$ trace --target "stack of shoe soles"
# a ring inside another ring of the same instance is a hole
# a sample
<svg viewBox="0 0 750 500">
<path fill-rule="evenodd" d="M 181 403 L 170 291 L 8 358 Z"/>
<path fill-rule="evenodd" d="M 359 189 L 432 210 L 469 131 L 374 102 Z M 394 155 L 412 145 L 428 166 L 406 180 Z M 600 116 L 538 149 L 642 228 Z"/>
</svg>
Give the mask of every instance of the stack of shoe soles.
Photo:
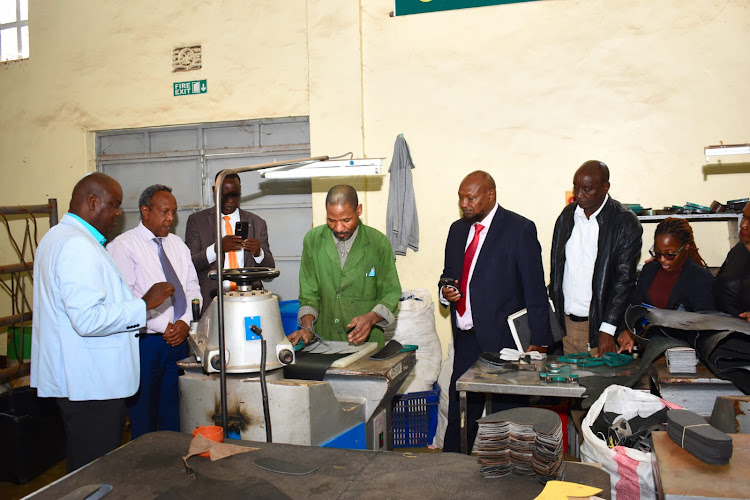
<svg viewBox="0 0 750 500">
<path fill-rule="evenodd" d="M 694 349 L 687 347 L 674 347 L 666 350 L 665 355 L 668 369 L 670 373 L 696 373 L 697 357 Z"/>
<path fill-rule="evenodd" d="M 667 414 L 668 421 L 667 430 L 668 434 L 673 441 L 702 461 L 709 464 L 722 465 L 729 463 L 733 450 L 731 437 L 707 423 L 705 419 L 698 414 L 685 410 L 670 410 Z"/>
<path fill-rule="evenodd" d="M 550 480 L 559 480 L 564 477 L 563 438 L 561 421 L 557 413 L 543 408 L 524 408 L 506 410 L 489 415 L 478 421 L 477 449 L 481 476 L 487 478 L 503 477 L 512 472 L 519 475 L 535 475 L 542 484 Z"/>
</svg>

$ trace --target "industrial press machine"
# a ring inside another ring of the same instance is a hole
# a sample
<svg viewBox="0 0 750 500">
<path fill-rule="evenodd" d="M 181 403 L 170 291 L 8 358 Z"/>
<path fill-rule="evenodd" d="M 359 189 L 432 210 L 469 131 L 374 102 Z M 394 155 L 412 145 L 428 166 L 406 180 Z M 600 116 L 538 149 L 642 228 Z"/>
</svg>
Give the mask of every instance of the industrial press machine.
<svg viewBox="0 0 750 500">
<path fill-rule="evenodd" d="M 326 371 L 322 381 L 284 378 L 284 367 L 296 363 L 295 350 L 284 333 L 277 295 L 267 290 L 252 290 L 251 283 L 260 279 L 271 279 L 279 274 L 278 270 L 265 268 L 244 268 L 223 271 L 223 279 L 237 283 L 237 290 L 223 292 L 224 363 L 226 382 L 226 431 L 228 437 L 262 442 L 269 437 L 269 422 L 274 442 L 303 445 L 379 450 L 389 447 L 391 400 L 416 362 L 414 353 L 403 353 L 387 360 L 370 360 L 369 356 L 377 348 L 375 343 L 366 343 L 360 346 L 346 346 L 346 342 L 325 344 L 344 344 L 352 353 L 335 361 Z M 200 320 L 192 324 L 188 341 L 194 356 L 178 363 L 186 372 L 179 379 L 181 429 L 187 431 L 201 425 L 222 425 L 223 419 L 221 396 L 221 354 L 219 338 L 219 308 L 216 297 Z M 264 395 L 267 402 L 264 413 Z"/>
</svg>

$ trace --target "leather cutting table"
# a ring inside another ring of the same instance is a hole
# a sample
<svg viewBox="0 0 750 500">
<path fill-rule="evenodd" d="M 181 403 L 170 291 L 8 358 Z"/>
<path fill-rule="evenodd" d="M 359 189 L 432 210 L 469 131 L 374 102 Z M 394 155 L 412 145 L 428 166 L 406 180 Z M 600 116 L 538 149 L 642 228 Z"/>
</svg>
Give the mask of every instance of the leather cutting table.
<svg viewBox="0 0 750 500">
<path fill-rule="evenodd" d="M 34 500 L 58 499 L 87 484 L 108 484 L 115 488 L 105 499 L 204 498 L 218 497 L 220 488 L 222 498 L 318 498 L 322 499 L 447 498 L 496 498 L 533 499 L 542 491 L 543 485 L 533 476 L 510 475 L 499 479 L 484 479 L 479 476 L 479 465 L 475 458 L 453 453 L 411 453 L 361 451 L 229 440 L 233 444 L 261 448 L 213 462 L 209 458 L 191 457 L 187 463 L 195 472 L 195 478 L 188 477 L 181 457 L 186 455 L 191 439 L 189 434 L 163 431 L 144 435 L 107 455 L 31 495 Z M 610 498 L 610 479 L 606 472 L 584 464 L 569 462 L 566 466 L 566 480 L 602 488 L 601 498 Z M 259 458 L 272 458 L 319 469 L 305 476 L 291 476 L 258 468 L 252 462 Z"/>
<path fill-rule="evenodd" d="M 457 380 L 456 387 L 460 398 L 461 424 L 461 453 L 469 453 L 467 442 L 468 436 L 466 425 L 466 393 L 475 392 L 487 394 L 488 413 L 491 394 L 501 394 L 535 396 L 548 396 L 566 398 L 582 398 L 586 390 L 583 386 L 577 383 L 563 382 L 547 382 L 540 379 L 539 374 L 544 371 L 547 364 L 558 363 L 559 356 L 547 356 L 546 359 L 533 361 L 534 370 L 500 371 L 496 368 L 490 367 L 478 361 Z M 627 365 L 618 367 L 600 366 L 581 368 L 571 364 L 571 373 L 583 377 L 591 375 L 605 377 L 627 376 L 637 371 L 640 367 L 640 360 L 636 359 Z M 648 388 L 647 379 L 644 384 L 638 383 Z"/>
</svg>

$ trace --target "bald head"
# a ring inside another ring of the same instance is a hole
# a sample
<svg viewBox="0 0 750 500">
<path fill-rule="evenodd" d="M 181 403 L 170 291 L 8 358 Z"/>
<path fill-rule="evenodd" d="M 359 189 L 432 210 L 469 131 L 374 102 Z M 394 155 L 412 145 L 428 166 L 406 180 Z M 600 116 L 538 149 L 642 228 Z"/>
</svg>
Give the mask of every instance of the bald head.
<svg viewBox="0 0 750 500">
<path fill-rule="evenodd" d="M 576 173 L 580 172 L 584 172 L 590 175 L 598 176 L 602 183 L 608 183 L 610 175 L 608 166 L 604 163 L 600 161 L 594 160 L 590 160 L 583 163 L 579 168 Z"/>
<path fill-rule="evenodd" d="M 496 204 L 496 185 L 494 180 L 491 175 L 484 171 L 475 171 L 466 176 L 461 183 L 458 190 L 459 200 L 459 206 L 462 211 L 464 220 L 471 223 L 480 222 L 492 211 Z"/>
<path fill-rule="evenodd" d="M 355 209 L 359 205 L 357 192 L 351 185 L 336 185 L 329 190 L 326 197 L 326 206 L 331 205 L 339 206 L 348 205 Z"/>
<path fill-rule="evenodd" d="M 120 184 L 113 178 L 98 172 L 85 175 L 74 187 L 68 211 L 77 215 L 90 224 L 103 234 L 111 232 L 122 214 L 120 207 L 123 195 Z"/>
<path fill-rule="evenodd" d="M 574 186 L 574 194 L 578 205 L 583 209 L 586 216 L 588 217 L 598 210 L 604 201 L 608 192 L 610 186 L 609 179 L 609 170 L 606 164 L 602 162 L 594 160 L 590 160 L 582 164 L 575 173 L 573 182 Z"/>
</svg>

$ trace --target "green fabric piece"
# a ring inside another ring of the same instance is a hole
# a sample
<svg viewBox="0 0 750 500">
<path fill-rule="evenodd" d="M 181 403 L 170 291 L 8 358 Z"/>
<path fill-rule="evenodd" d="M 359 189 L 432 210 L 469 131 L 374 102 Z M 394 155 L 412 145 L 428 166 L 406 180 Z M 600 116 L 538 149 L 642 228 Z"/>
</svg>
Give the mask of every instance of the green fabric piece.
<svg viewBox="0 0 750 500">
<path fill-rule="evenodd" d="M 315 308 L 319 315 L 315 328 L 317 335 L 326 340 L 347 341 L 346 325 L 355 317 L 370 312 L 376 304 L 382 304 L 395 314 L 401 294 L 401 287 L 394 262 L 391 244 L 382 233 L 360 222 L 359 231 L 342 270 L 331 230 L 324 224 L 309 231 L 304 238 L 300 274 L 300 306 L 310 306 Z M 368 341 L 384 345 L 384 334 L 381 327 L 374 325 Z"/>
</svg>

